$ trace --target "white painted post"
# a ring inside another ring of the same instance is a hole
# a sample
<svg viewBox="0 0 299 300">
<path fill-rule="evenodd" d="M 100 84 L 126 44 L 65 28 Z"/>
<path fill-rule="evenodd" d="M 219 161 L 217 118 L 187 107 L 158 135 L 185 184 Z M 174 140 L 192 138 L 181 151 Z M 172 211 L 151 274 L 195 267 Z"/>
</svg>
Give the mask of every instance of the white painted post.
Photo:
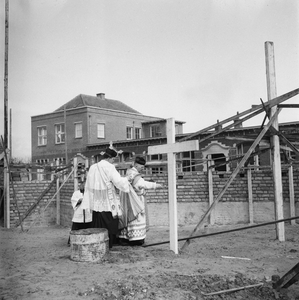
<svg viewBox="0 0 299 300">
<path fill-rule="evenodd" d="M 275 204 L 275 219 L 279 220 L 284 218 L 283 213 L 283 201 L 282 180 L 281 171 L 280 148 L 279 138 L 276 134 L 271 137 L 271 143 L 273 147 L 272 155 L 273 167 L 274 186 Z M 274 46 L 273 42 L 265 42 L 266 66 L 266 70 L 268 101 L 277 97 L 276 86 L 275 66 L 274 55 Z M 285 227 L 284 222 L 280 222 L 276 224 L 276 231 L 277 237 L 279 241 L 285 241 Z M 270 112 L 270 116 L 273 116 L 277 110 L 277 106 L 273 106 Z M 272 126 L 278 130 L 278 116 L 274 121 Z"/>
<path fill-rule="evenodd" d="M 179 143 L 175 143 L 175 122 L 173 118 L 169 118 L 171 119 L 167 119 L 167 144 L 148 147 L 148 154 L 150 155 L 167 153 L 168 182 L 169 213 L 170 240 L 170 249 L 176 254 L 178 254 L 178 248 L 177 215 L 177 207 L 176 184 L 176 162 L 175 153 L 189 151 L 199 150 L 198 140 L 193 140 Z"/>
</svg>

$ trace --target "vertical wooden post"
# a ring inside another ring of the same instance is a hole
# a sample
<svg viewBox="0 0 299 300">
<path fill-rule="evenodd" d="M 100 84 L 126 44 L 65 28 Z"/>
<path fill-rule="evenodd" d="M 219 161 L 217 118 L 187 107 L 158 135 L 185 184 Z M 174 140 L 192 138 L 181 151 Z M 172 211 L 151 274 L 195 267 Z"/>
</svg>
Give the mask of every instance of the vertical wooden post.
<svg viewBox="0 0 299 300">
<path fill-rule="evenodd" d="M 253 211 L 253 201 L 252 184 L 252 172 L 251 168 L 248 168 L 247 171 L 247 177 L 248 193 L 249 217 L 249 223 L 252 224 L 253 224 L 254 220 Z"/>
<path fill-rule="evenodd" d="M 60 184 L 59 180 L 60 182 L 59 175 L 58 177 L 57 175 L 56 184 L 56 192 L 57 190 L 56 199 L 56 224 L 59 225 L 60 225 Z M 56 160 L 56 166 L 59 167 L 59 160 Z M 58 171 L 57 174 L 58 175 Z"/>
<path fill-rule="evenodd" d="M 178 237 L 177 224 L 178 226 L 177 217 L 177 206 L 176 183 L 176 160 L 175 153 L 167 152 L 168 172 L 168 184 L 169 206 L 169 221 L 170 229 L 169 227 L 170 233 L 170 249 L 178 255 Z M 167 144 L 175 144 L 175 128 L 174 119 L 167 119 Z"/>
<path fill-rule="evenodd" d="M 212 163 L 211 162 L 211 155 L 208 155 L 207 167 L 208 171 L 208 182 L 209 200 L 209 206 L 211 206 L 212 205 L 214 200 L 213 185 L 213 175 L 212 168 L 208 168 L 210 167 Z M 209 217 L 209 223 L 210 225 L 214 225 L 215 223 L 215 215 L 214 211 L 212 211 Z"/>
<path fill-rule="evenodd" d="M 279 138 L 276 134 L 271 137 L 271 142 L 273 149 L 271 152 L 272 156 L 273 168 L 274 188 L 275 202 L 275 219 L 278 220 L 283 219 L 283 208 L 282 185 L 281 167 L 280 152 L 280 147 Z M 274 46 L 273 42 L 265 42 L 266 67 L 267 89 L 268 97 L 268 101 L 277 97 L 276 86 L 275 66 L 274 55 Z M 285 241 L 285 229 L 284 222 L 280 222 L 276 224 L 276 231 L 277 237 L 279 241 Z M 273 106 L 270 112 L 270 116 L 273 116 L 277 110 L 277 106 Z M 273 123 L 273 127 L 278 130 L 278 118 L 277 116 Z"/>
<path fill-rule="evenodd" d="M 6 228 L 10 228 L 10 180 L 9 171 L 6 159 L 4 159 L 4 227 Z M 6 151 L 6 149 L 3 150 Z"/>
<path fill-rule="evenodd" d="M 294 166 L 290 165 L 288 171 L 289 186 L 289 190 L 290 208 L 290 217 L 295 217 L 295 206 L 294 189 L 293 171 L 293 167 Z M 291 220 L 291 225 L 296 225 L 296 220 Z"/>
</svg>

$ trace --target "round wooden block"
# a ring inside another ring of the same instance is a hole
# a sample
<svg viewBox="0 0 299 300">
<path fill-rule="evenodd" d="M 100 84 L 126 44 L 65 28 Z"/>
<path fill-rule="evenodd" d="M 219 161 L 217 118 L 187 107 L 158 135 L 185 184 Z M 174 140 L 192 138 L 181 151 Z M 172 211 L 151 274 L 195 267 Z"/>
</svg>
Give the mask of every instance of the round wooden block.
<svg viewBox="0 0 299 300">
<path fill-rule="evenodd" d="M 104 257 L 109 251 L 109 241 L 108 230 L 104 228 L 87 228 L 89 229 L 73 230 L 70 232 L 71 252 L 71 259 L 75 261 L 88 262 L 94 262 L 101 261 Z"/>
</svg>

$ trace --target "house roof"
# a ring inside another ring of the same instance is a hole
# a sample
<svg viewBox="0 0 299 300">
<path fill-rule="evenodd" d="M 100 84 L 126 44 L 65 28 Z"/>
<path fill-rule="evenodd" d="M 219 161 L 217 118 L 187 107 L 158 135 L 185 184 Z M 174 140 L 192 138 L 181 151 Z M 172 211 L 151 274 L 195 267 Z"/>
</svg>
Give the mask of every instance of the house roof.
<svg viewBox="0 0 299 300">
<path fill-rule="evenodd" d="M 54 111 L 57 112 L 65 109 L 69 109 L 88 106 L 101 108 L 103 109 L 107 109 L 126 112 L 133 113 L 141 114 L 141 113 L 123 103 L 123 102 L 116 100 L 107 99 L 105 98 L 105 94 L 97 94 L 100 96 L 93 96 L 81 94 L 79 94 L 74 98 Z"/>
</svg>

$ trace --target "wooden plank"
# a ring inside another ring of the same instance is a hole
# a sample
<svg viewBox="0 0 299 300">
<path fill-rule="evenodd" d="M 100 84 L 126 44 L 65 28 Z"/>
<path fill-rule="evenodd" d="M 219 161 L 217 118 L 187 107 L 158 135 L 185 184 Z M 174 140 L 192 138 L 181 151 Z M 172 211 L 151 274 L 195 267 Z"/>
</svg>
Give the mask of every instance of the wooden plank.
<svg viewBox="0 0 299 300">
<path fill-rule="evenodd" d="M 167 152 L 168 172 L 168 185 L 169 207 L 169 222 L 170 244 L 170 249 L 176 254 L 178 254 L 178 232 L 177 225 L 178 227 L 177 214 L 177 206 L 176 183 L 176 160 L 175 153 Z M 175 145 L 175 122 L 173 118 L 167 120 L 167 143 L 173 146 Z"/>
<path fill-rule="evenodd" d="M 271 118 L 268 123 L 263 129 L 255 141 L 251 146 L 240 162 L 237 167 L 233 172 L 225 185 L 219 193 L 213 203 L 202 217 L 201 219 L 194 229 L 190 236 L 191 238 L 193 235 L 202 224 L 206 217 L 208 217 L 217 204 L 221 199 L 225 192 L 237 175 L 240 170 L 244 165 L 245 163 L 264 135 L 268 130 L 277 116 L 280 111 L 279 109 Z M 181 249 L 182 251 L 189 244 L 189 240 L 187 239 Z"/>
<path fill-rule="evenodd" d="M 290 165 L 288 170 L 289 188 L 290 207 L 290 215 L 291 217 L 295 217 L 296 212 L 295 205 L 294 186 L 293 171 L 293 167 L 294 166 Z M 291 220 L 291 224 L 294 225 L 296 225 L 296 220 Z"/>
<path fill-rule="evenodd" d="M 290 270 L 279 280 L 275 283 L 273 284 L 273 288 L 278 291 L 283 288 L 287 288 L 288 287 L 292 284 L 298 280 L 299 274 L 299 263 L 298 263 Z"/>
<path fill-rule="evenodd" d="M 188 151 L 192 151 L 199 150 L 199 146 L 197 141 L 196 140 L 193 140 L 189 141 L 176 143 L 174 142 L 170 144 L 169 143 L 161 145 L 151 146 L 148 149 L 148 153 L 149 155 L 167 153 L 176 153 Z"/>
<path fill-rule="evenodd" d="M 299 104 L 280 104 L 276 107 L 281 108 L 299 108 Z"/>
<path fill-rule="evenodd" d="M 200 130 L 185 137 L 180 140 L 180 141 L 184 141 L 192 138 L 202 133 L 206 132 L 219 126 L 229 122 L 235 120 L 240 117 L 249 114 L 258 110 L 261 111 L 258 113 L 260 113 L 264 111 L 263 106 L 261 103 L 260 105 L 256 105 L 252 107 L 252 108 L 231 117 Z M 265 102 L 265 106 L 270 108 L 283 102 L 299 94 L 299 88 L 298 88 L 294 90 L 277 97 L 266 103 Z M 233 124 L 234 127 L 237 124 Z M 247 119 L 242 119 L 243 121 Z M 254 115 L 250 116 L 253 117 Z"/>
</svg>

